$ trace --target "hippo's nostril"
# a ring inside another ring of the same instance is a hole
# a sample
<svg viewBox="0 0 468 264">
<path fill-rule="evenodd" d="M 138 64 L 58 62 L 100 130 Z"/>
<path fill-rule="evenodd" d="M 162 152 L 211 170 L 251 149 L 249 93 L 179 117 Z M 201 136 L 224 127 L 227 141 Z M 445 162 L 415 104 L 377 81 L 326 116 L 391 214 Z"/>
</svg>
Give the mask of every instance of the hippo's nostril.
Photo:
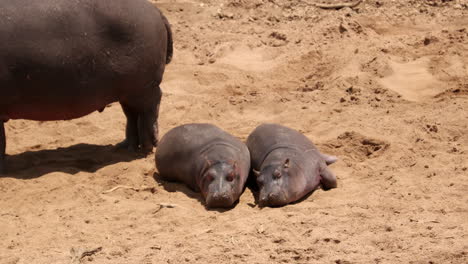
<svg viewBox="0 0 468 264">
<path fill-rule="evenodd" d="M 215 200 L 226 200 L 230 199 L 230 196 L 226 193 L 216 193 L 212 195 L 212 198 Z"/>
<path fill-rule="evenodd" d="M 273 177 L 274 179 L 278 179 L 282 176 L 280 171 L 276 170 L 273 172 Z"/>
<path fill-rule="evenodd" d="M 275 192 L 268 194 L 268 200 L 273 201 L 280 200 L 278 199 L 282 198 L 280 194 Z"/>
<path fill-rule="evenodd" d="M 228 207 L 232 205 L 235 199 L 228 194 L 226 193 L 213 193 L 211 196 L 207 197 L 206 201 L 209 208 L 210 207 Z"/>
</svg>

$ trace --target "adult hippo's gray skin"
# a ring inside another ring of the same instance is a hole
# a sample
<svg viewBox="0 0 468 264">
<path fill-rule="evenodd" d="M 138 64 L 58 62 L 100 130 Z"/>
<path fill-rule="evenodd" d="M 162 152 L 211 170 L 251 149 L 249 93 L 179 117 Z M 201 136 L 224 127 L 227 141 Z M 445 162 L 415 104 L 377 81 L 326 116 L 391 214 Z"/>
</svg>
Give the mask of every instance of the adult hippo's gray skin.
<svg viewBox="0 0 468 264">
<path fill-rule="evenodd" d="M 250 157 L 249 152 L 245 144 L 238 139 L 217 127 L 210 124 L 186 124 L 172 129 L 163 136 L 156 150 L 156 166 L 162 179 L 170 181 L 176 181 L 185 183 L 188 187 L 195 191 L 202 192 L 207 208 L 224 207 L 232 207 L 234 203 L 238 200 L 244 188 L 250 169 Z"/>
<path fill-rule="evenodd" d="M 252 166 L 259 190 L 259 202 L 260 206 L 282 206 L 300 199 L 321 185 L 323 189 L 328 189 L 337 187 L 336 177 L 329 169 L 327 165 L 336 161 L 337 157 L 321 154 L 310 140 L 302 134 L 295 130 L 278 124 L 262 124 L 255 129 L 248 137 L 247 142 L 247 146 L 251 154 Z"/>
<path fill-rule="evenodd" d="M 126 139 L 119 145 L 132 150 L 140 149 L 146 153 L 150 152 L 157 143 L 158 131 L 157 121 L 161 96 L 160 86 L 166 64 L 170 62 L 172 55 L 172 35 L 168 21 L 154 5 L 145 0 L 43 0 L 39 1 L 19 0 L 1 0 L 0 5 L 0 170 L 4 170 L 5 140 L 4 123 L 11 119 L 26 119 L 43 121 L 72 119 L 81 117 L 97 110 L 102 111 L 107 104 L 119 101 L 127 118 Z"/>
</svg>

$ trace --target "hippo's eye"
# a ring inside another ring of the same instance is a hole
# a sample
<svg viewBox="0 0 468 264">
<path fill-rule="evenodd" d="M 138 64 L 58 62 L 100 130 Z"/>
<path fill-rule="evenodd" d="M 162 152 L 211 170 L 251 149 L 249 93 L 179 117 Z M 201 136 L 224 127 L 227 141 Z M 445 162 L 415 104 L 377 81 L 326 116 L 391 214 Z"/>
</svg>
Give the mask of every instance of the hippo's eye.
<svg viewBox="0 0 468 264">
<path fill-rule="evenodd" d="M 232 171 L 227 175 L 226 180 L 230 182 L 234 180 L 235 176 L 235 172 L 233 171 Z"/>
<path fill-rule="evenodd" d="M 206 181 L 211 182 L 213 181 L 215 177 L 214 176 L 212 173 L 208 173 L 206 176 Z"/>
<path fill-rule="evenodd" d="M 273 173 L 273 178 L 277 179 L 281 177 L 282 176 L 280 171 L 279 170 L 275 170 Z"/>
</svg>

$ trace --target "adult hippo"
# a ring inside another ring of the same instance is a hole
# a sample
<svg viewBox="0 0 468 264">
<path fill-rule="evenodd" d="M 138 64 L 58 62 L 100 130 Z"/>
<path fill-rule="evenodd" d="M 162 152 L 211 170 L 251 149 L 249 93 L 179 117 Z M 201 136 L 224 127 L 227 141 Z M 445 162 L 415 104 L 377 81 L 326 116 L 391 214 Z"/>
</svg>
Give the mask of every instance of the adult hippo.
<svg viewBox="0 0 468 264">
<path fill-rule="evenodd" d="M 2 0 L 0 4 L 0 170 L 4 170 L 5 142 L 4 123 L 11 119 L 26 119 L 42 121 L 63 120 L 78 118 L 97 110 L 102 111 L 107 104 L 119 101 L 127 118 L 126 139 L 119 145 L 132 150 L 140 149 L 147 154 L 157 144 L 159 104 L 162 94 L 159 86 L 162 80 L 165 67 L 170 61 L 173 53 L 171 29 L 167 20 L 154 5 L 145 0 L 43 0 L 39 1 L 17 0 Z"/>
<path fill-rule="evenodd" d="M 246 143 L 251 155 L 252 164 L 251 164 L 259 189 L 259 202 L 261 206 L 281 206 L 299 200 L 307 194 L 314 190 L 320 185 L 325 189 L 335 188 L 337 186 L 336 177 L 327 166 L 337 160 L 337 157 L 321 154 L 311 141 L 300 132 L 284 126 L 276 124 L 262 124 L 255 129 L 248 137 Z"/>
<path fill-rule="evenodd" d="M 156 162 L 156 166 L 162 179 L 173 181 L 183 182 L 194 191 L 201 192 L 206 202 L 206 206 L 210 208 L 219 207 L 231 207 L 239 198 L 243 190 L 249 174 L 250 166 L 250 157 L 249 152 L 245 144 L 235 137 L 215 126 L 210 124 L 186 124 L 172 129 L 163 136 L 157 149 L 155 158 Z"/>
</svg>

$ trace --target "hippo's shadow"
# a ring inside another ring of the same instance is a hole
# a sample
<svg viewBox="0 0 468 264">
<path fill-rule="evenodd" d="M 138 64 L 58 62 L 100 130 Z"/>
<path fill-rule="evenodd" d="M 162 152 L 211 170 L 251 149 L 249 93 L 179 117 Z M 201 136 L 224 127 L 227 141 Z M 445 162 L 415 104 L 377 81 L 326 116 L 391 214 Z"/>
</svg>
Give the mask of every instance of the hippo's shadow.
<svg viewBox="0 0 468 264">
<path fill-rule="evenodd" d="M 247 188 L 250 190 L 254 198 L 254 204 L 247 204 L 251 207 L 256 207 L 256 206 L 260 207 L 259 204 L 259 188 L 256 182 L 256 178 L 251 171 L 247 179 L 246 184 L 244 188 L 243 193 L 244 193 Z"/>
<path fill-rule="evenodd" d="M 69 174 L 76 174 L 82 171 L 89 172 L 94 172 L 106 166 L 120 162 L 126 162 L 145 157 L 141 154 L 137 153 L 132 153 L 124 149 L 118 148 L 113 145 L 105 145 L 105 146 L 86 144 L 78 144 L 67 147 L 47 150 L 28 151 L 19 154 L 7 156 L 5 161 L 7 168 L 6 174 L 1 176 L 22 179 L 30 179 L 37 178 L 52 172 L 63 172 Z"/>
<path fill-rule="evenodd" d="M 301 198 L 293 202 L 288 203 L 283 205 L 274 206 L 270 205 L 266 206 L 261 206 L 258 202 L 258 191 L 255 195 L 255 201 L 256 205 L 258 205 L 260 209 L 268 207 L 273 208 L 279 208 L 284 207 L 290 205 L 294 205 L 302 202 L 308 199 L 317 189 L 313 190 Z"/>
<path fill-rule="evenodd" d="M 296 201 L 289 203 L 291 205 L 297 204 L 302 202 L 306 200 L 314 193 L 321 188 L 317 188 L 311 191 L 307 194 L 305 195 L 301 198 Z"/>
<path fill-rule="evenodd" d="M 205 201 L 201 193 L 193 191 L 193 190 L 188 187 L 183 183 L 174 181 L 169 181 L 165 179 L 162 178 L 156 170 L 153 175 L 154 180 L 162 186 L 166 191 L 170 192 L 174 192 L 179 191 L 183 193 L 188 197 L 196 200 L 201 204 L 204 206 L 207 211 L 211 211 L 224 212 L 229 211 L 236 207 L 237 203 L 238 205 L 239 200 L 238 200 L 229 208 L 208 208 L 205 203 Z"/>
</svg>

